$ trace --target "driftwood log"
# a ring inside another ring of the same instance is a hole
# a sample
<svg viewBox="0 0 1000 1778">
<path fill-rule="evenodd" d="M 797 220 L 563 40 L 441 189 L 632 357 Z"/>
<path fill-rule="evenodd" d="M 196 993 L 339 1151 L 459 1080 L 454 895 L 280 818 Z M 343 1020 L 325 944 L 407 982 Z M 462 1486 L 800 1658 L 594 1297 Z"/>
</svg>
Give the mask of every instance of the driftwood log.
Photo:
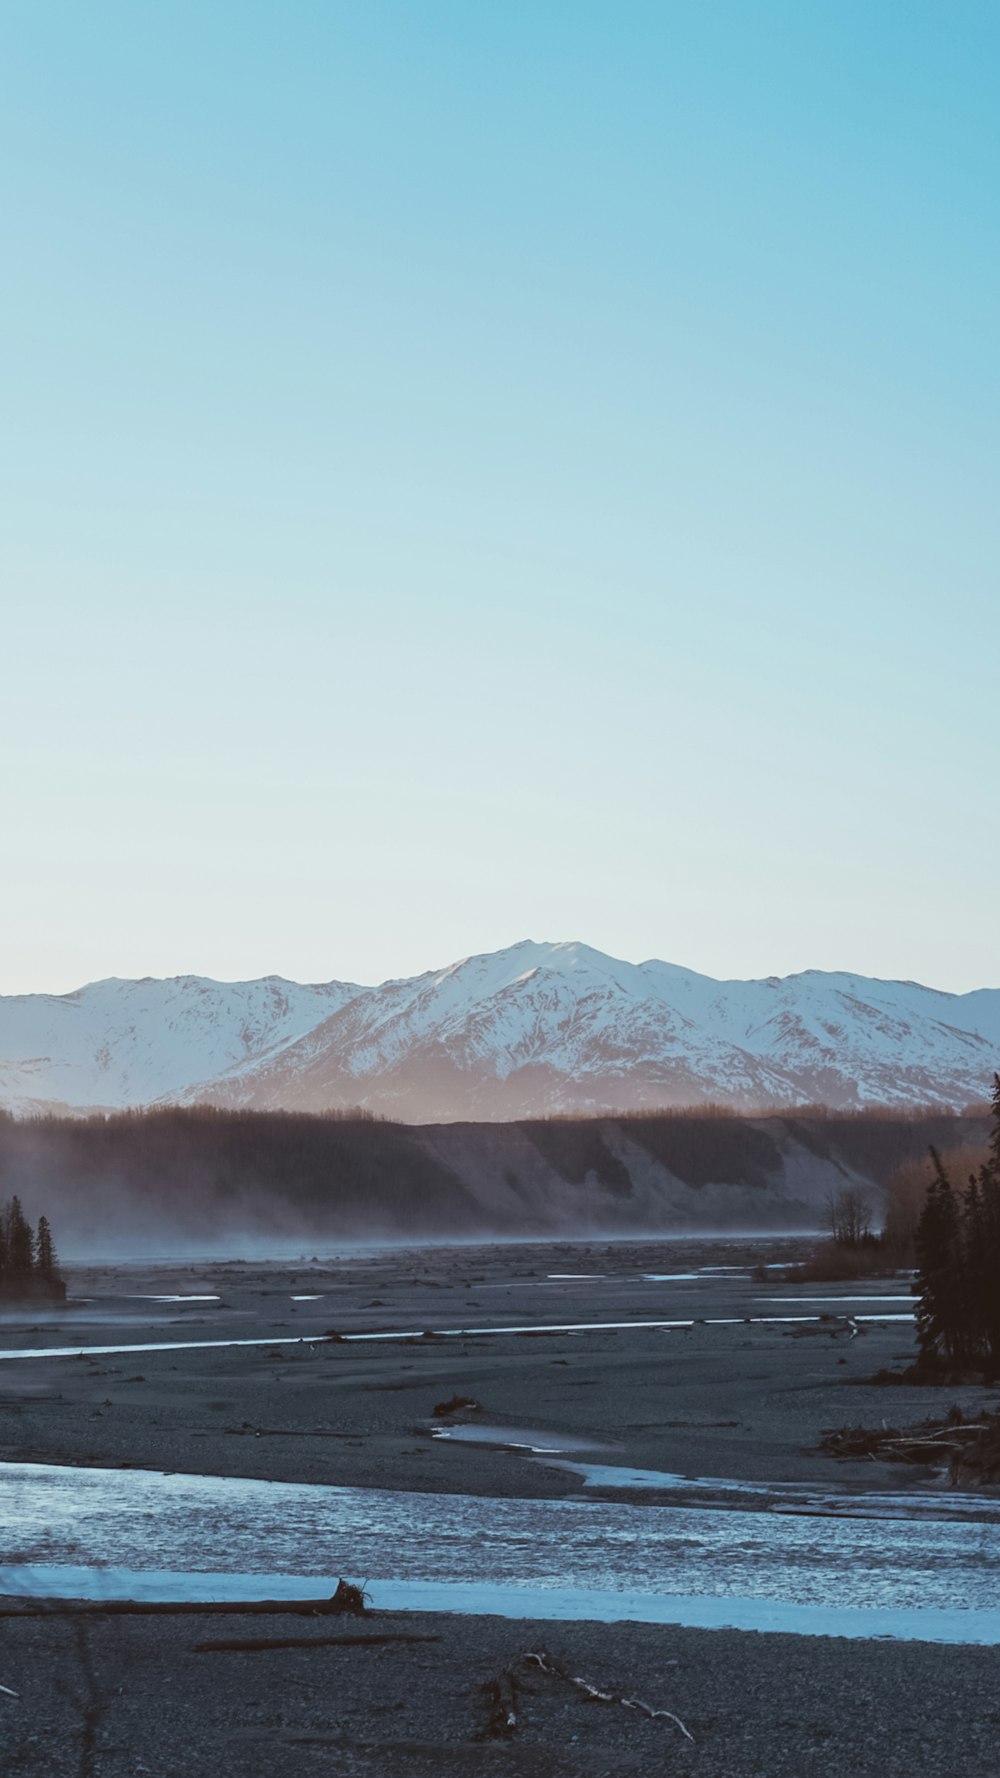
<svg viewBox="0 0 1000 1778">
<path fill-rule="evenodd" d="M 524 1651 L 512 1659 L 484 1688 L 489 1708 L 485 1734 L 490 1737 L 510 1737 L 517 1729 L 520 1691 L 519 1667 L 535 1667 L 548 1677 L 556 1679 L 573 1687 L 585 1702 L 615 1705 L 636 1711 L 650 1719 L 661 1719 L 671 1722 L 689 1742 L 695 1739 L 677 1714 L 665 1708 L 655 1708 L 639 1698 L 599 1687 L 572 1672 L 565 1664 L 544 1649 Z"/>
<path fill-rule="evenodd" d="M 388 1644 L 440 1642 L 440 1635 L 386 1632 L 382 1633 L 316 1637 L 291 1637 L 224 1639 L 206 1640 L 193 1645 L 193 1652 L 264 1652 L 272 1650 L 367 1646 L 380 1647 Z"/>
<path fill-rule="evenodd" d="M 335 1592 L 329 1599 L 206 1602 L 202 1601 L 170 1602 L 143 1602 L 123 1600 L 81 1601 L 58 1599 L 29 1600 L 0 1606 L 0 1618 L 51 1616 L 56 1613 L 66 1617 L 113 1616 L 267 1615 L 325 1616 L 362 1615 L 368 1611 L 367 1595 L 364 1589 L 341 1579 Z"/>
<path fill-rule="evenodd" d="M 820 1448 L 832 1455 L 847 1460 L 868 1457 L 873 1461 L 947 1465 L 951 1482 L 988 1483 L 1000 1480 L 1000 1414 L 995 1412 L 966 1417 L 960 1409 L 954 1407 L 945 1418 L 932 1419 L 907 1427 L 890 1426 L 884 1422 L 881 1427 L 849 1426 L 826 1431 L 820 1441 Z"/>
</svg>

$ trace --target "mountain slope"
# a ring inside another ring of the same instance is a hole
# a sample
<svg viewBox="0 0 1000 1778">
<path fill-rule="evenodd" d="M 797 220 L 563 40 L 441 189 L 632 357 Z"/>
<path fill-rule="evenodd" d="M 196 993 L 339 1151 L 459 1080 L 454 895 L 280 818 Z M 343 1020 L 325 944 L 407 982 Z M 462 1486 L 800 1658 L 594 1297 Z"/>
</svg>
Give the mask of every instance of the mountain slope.
<svg viewBox="0 0 1000 1778">
<path fill-rule="evenodd" d="M 186 975 L 166 980 L 103 980 L 63 996 L 43 995 L 0 997 L 0 1104 L 22 1113 L 59 1105 L 71 1109 L 136 1106 L 182 1094 L 193 1082 L 271 1054 L 302 1036 L 358 990 L 346 984 L 303 986 L 274 976 L 247 983 L 226 984 Z"/>
<path fill-rule="evenodd" d="M 824 1102 L 832 1106 L 940 1104 L 958 1106 L 982 1099 L 1000 1059 L 1000 989 L 955 996 L 910 983 L 810 971 L 786 978 L 724 983 L 664 962 L 626 963 L 579 944 L 524 943 L 372 989 L 344 983 L 302 986 L 275 978 L 233 985 L 186 976 L 165 982 L 101 981 L 71 995 L 0 998 L 0 1102 L 19 1112 L 54 1105 L 77 1109 L 172 1101 L 304 1110 L 360 1105 L 413 1122 L 513 1119 L 562 1112 L 617 1110 L 719 1101 L 744 1109 L 773 1104 Z"/>
</svg>

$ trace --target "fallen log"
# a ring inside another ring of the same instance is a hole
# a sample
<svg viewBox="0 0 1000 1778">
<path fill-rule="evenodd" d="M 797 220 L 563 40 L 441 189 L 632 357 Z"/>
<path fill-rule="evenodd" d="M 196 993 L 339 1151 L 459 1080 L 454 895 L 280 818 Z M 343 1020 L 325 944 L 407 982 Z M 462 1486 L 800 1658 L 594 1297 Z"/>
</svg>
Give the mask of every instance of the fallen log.
<svg viewBox="0 0 1000 1778">
<path fill-rule="evenodd" d="M 543 1671 L 568 1683 L 581 1691 L 588 1701 L 621 1705 L 626 1708 L 635 1709 L 652 1719 L 666 1719 L 672 1722 L 688 1740 L 693 1742 L 694 1738 L 679 1717 L 665 1708 L 655 1708 L 636 1698 L 627 1698 L 618 1693 L 604 1691 L 578 1676 L 574 1676 L 561 1662 L 557 1662 L 544 1650 L 528 1652 L 524 1657 L 527 1661 L 537 1664 Z"/>
<path fill-rule="evenodd" d="M 450 1398 L 435 1405 L 432 1410 L 432 1418 L 440 1418 L 461 1413 L 469 1413 L 481 1410 L 481 1403 L 474 1398 L 455 1394 Z"/>
<path fill-rule="evenodd" d="M 261 1652 L 286 1649 L 368 1646 L 382 1646 L 395 1643 L 428 1643 L 441 1641 L 439 1634 L 382 1633 L 321 1637 L 292 1637 L 225 1639 L 206 1640 L 193 1645 L 193 1652 Z"/>
<path fill-rule="evenodd" d="M 244 1426 L 246 1427 L 228 1427 L 224 1429 L 225 1436 L 304 1438 L 323 1438 L 347 1440 L 358 1437 L 356 1433 L 325 1430 L 308 1430 Z"/>
<path fill-rule="evenodd" d="M 567 1683 L 581 1694 L 584 1702 L 617 1705 L 636 1711 L 650 1719 L 661 1719 L 671 1722 L 687 1740 L 693 1742 L 694 1738 L 681 1719 L 667 1708 L 655 1708 L 639 1698 L 604 1689 L 577 1675 L 545 1649 L 524 1651 L 515 1657 L 483 1688 L 489 1704 L 489 1713 L 484 1733 L 488 1737 L 511 1737 L 518 1726 L 518 1709 L 520 1686 L 517 1671 L 518 1665 L 531 1665 L 540 1669 L 546 1676 Z"/>
<path fill-rule="evenodd" d="M 341 1608 L 334 1608 L 333 1601 L 321 1599 L 279 1601 L 271 1600 L 233 1602 L 177 1601 L 147 1602 L 121 1600 L 89 1601 L 55 1598 L 32 1600 L 22 1603 L 0 1605 L 0 1619 L 20 1617 L 50 1617 L 56 1614 L 73 1617 L 104 1616 L 185 1616 L 189 1615 L 250 1616 L 341 1616 Z"/>
</svg>

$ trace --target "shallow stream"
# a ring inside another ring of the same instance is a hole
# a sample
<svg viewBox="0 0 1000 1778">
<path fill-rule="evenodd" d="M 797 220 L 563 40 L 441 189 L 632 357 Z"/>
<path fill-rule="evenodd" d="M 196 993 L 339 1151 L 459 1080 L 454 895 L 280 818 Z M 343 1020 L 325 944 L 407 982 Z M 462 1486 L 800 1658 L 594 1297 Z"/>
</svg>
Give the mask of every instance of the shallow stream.
<svg viewBox="0 0 1000 1778">
<path fill-rule="evenodd" d="M 735 1492 L 716 1505 L 679 1504 L 697 1482 L 661 1476 L 663 1488 L 675 1483 L 679 1501 L 650 1505 L 587 1500 L 499 1499 L 31 1464 L 0 1464 L 0 1593 L 25 1595 L 195 1599 L 327 1596 L 340 1575 L 367 1582 L 376 1606 L 494 1612 L 514 1616 L 610 1618 L 857 1636 L 887 1635 L 925 1640 L 1000 1643 L 1000 1502 L 949 1494 L 869 1497 L 826 1494 L 789 1501 L 780 1491 L 748 1508 Z M 904 1516 L 913 1500 L 913 1516 L 883 1518 L 888 1498 Z"/>
</svg>

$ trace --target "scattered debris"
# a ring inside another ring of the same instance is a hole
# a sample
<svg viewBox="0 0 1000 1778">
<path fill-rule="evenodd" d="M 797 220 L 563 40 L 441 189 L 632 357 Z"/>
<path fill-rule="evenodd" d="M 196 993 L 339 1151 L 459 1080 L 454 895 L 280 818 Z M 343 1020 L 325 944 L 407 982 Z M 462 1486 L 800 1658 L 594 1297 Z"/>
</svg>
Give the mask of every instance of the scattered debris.
<svg viewBox="0 0 1000 1778">
<path fill-rule="evenodd" d="M 985 1416 L 978 1437 L 963 1443 L 950 1455 L 950 1478 L 953 1484 L 991 1485 L 1000 1482 L 1000 1417 L 995 1414 Z"/>
<path fill-rule="evenodd" d="M 363 1584 L 359 1587 L 340 1578 L 336 1589 L 330 1602 L 329 1609 L 333 1615 L 363 1615 L 368 1608 L 369 1597 Z"/>
<path fill-rule="evenodd" d="M 484 1688 L 489 1705 L 489 1714 L 485 1731 L 486 1736 L 495 1738 L 512 1736 L 518 1725 L 518 1707 L 521 1688 L 516 1669 L 521 1665 L 535 1666 L 547 1676 L 569 1684 L 581 1694 L 585 1702 L 613 1704 L 637 1711 L 650 1719 L 660 1719 L 670 1721 L 688 1741 L 694 1742 L 694 1737 L 676 1714 L 664 1708 L 655 1708 L 637 1697 L 628 1697 L 618 1692 L 603 1689 L 572 1673 L 563 1663 L 544 1649 L 524 1651 L 507 1664 Z M 665 1665 L 677 1665 L 668 1661 Z"/>
<path fill-rule="evenodd" d="M 484 1733 L 487 1738 L 507 1738 L 515 1732 L 518 1721 L 519 1684 L 510 1663 L 494 1678 L 488 1681 L 483 1688 L 489 1705 L 489 1713 Z"/>
<path fill-rule="evenodd" d="M 850 1315 L 836 1316 L 824 1314 L 819 1317 L 818 1321 L 782 1330 L 785 1336 L 797 1339 L 805 1337 L 823 1335 L 834 1339 L 845 1333 L 852 1339 L 867 1333 L 867 1329 L 859 1324 L 855 1317 Z"/>
<path fill-rule="evenodd" d="M 909 1427 L 883 1426 L 874 1428 L 859 1425 L 829 1430 L 820 1439 L 820 1449 L 842 1459 L 870 1458 L 874 1461 L 897 1462 L 924 1465 L 949 1463 L 949 1479 L 954 1483 L 961 1481 L 984 1484 L 1000 1481 L 1000 1410 L 969 1417 L 955 1405 L 945 1417 L 929 1419 Z"/>
<path fill-rule="evenodd" d="M 481 1411 L 481 1404 L 477 1399 L 455 1395 L 448 1400 L 437 1404 L 432 1409 L 433 1418 L 440 1418 L 459 1414 Z"/>
</svg>

